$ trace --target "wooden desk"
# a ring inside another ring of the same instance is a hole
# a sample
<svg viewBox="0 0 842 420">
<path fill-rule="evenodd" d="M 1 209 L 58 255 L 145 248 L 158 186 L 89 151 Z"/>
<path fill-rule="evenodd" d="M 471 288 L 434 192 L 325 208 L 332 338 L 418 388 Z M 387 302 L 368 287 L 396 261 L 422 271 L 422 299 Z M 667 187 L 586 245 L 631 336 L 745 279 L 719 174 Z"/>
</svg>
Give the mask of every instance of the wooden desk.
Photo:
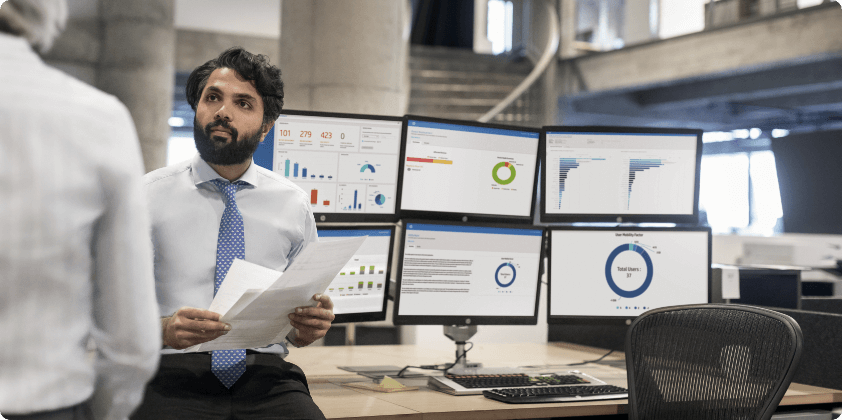
<svg viewBox="0 0 842 420">
<path fill-rule="evenodd" d="M 363 377 L 337 368 L 337 366 L 388 365 L 398 366 L 442 363 L 454 360 L 454 348 L 428 348 L 417 345 L 397 345 L 393 346 L 367 346 L 317 347 L 302 349 L 292 349 L 288 360 L 300 366 L 307 375 L 313 398 L 328 419 L 378 419 L 387 418 L 437 420 L 464 419 L 515 419 L 607 415 L 627 413 L 627 399 L 575 403 L 533 404 L 515 405 L 502 403 L 479 396 L 453 396 L 423 387 L 418 391 L 395 393 L 381 393 L 344 387 L 340 383 L 368 380 Z M 518 366 L 561 365 L 596 359 L 605 353 L 601 350 L 561 343 L 542 344 L 524 343 L 520 344 L 478 344 L 468 353 L 469 360 L 480 362 L 489 367 Z M 802 405 L 836 403 L 842 402 L 842 391 L 797 384 L 791 385 L 780 405 Z M 626 370 L 599 364 L 589 364 L 575 367 L 557 367 L 558 371 L 577 369 L 595 376 L 610 384 L 626 387 Z M 614 353 L 604 360 L 623 360 L 623 355 Z"/>
</svg>

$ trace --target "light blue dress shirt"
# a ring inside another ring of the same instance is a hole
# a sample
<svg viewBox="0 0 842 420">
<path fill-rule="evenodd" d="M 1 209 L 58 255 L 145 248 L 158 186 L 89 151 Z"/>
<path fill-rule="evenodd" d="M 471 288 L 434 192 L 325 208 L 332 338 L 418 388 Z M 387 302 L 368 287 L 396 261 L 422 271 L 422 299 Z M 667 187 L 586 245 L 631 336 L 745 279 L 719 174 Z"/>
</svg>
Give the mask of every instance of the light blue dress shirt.
<svg viewBox="0 0 842 420">
<path fill-rule="evenodd" d="M 197 154 L 192 160 L 156 170 L 145 175 L 143 179 L 151 217 L 155 280 L 160 316 L 170 316 L 184 305 L 207 310 L 213 299 L 217 244 L 220 222 L 225 206 L 223 195 L 211 181 L 215 179 L 224 179 Z M 308 244 L 317 240 L 315 220 L 309 204 L 309 196 L 302 189 L 283 177 L 252 163 L 239 180 L 248 183 L 236 193 L 236 201 L 243 218 L 245 238 L 245 261 L 282 272 Z M 282 342 L 259 351 L 285 355 L 287 351 Z M 161 354 L 179 353 L 184 351 L 165 347 Z"/>
</svg>

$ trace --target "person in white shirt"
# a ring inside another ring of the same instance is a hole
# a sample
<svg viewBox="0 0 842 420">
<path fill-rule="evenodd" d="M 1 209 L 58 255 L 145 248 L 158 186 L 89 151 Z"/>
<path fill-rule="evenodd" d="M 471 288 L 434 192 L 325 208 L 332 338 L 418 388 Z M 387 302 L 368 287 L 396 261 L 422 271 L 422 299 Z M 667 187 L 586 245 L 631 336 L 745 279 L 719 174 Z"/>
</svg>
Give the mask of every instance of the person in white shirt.
<svg viewBox="0 0 842 420">
<path fill-rule="evenodd" d="M 128 109 L 115 98 L 45 65 L 32 48 L 47 50 L 68 16 L 64 0 L 9 0 L 0 5 L 0 246 L 0 414 L 7 419 L 126 419 L 141 401 L 144 387 L 157 368 L 161 339 L 155 294 L 148 219 L 141 183 L 143 169 L 137 135 Z"/>
<path fill-rule="evenodd" d="M 198 153 L 193 159 L 148 173 L 144 179 L 151 217 L 155 262 L 155 280 L 164 340 L 160 369 L 147 388 L 145 399 L 132 418 L 136 420 L 225 419 L 321 419 L 325 418 L 310 396 L 303 370 L 283 359 L 288 351 L 284 342 L 262 348 L 186 353 L 182 349 L 218 338 L 231 326 L 219 321 L 220 314 L 207 310 L 235 257 L 282 272 L 317 235 L 314 217 L 309 204 L 309 194 L 283 177 L 256 165 L 251 157 L 282 111 L 284 93 L 280 70 L 269 63 L 265 56 L 252 54 L 241 48 L 232 48 L 194 70 L 188 78 L 185 95 L 195 112 L 194 135 Z M 327 295 L 315 295 L 314 307 L 298 308 L 295 314 L 266 313 L 266 317 L 289 317 L 295 329 L 286 339 L 294 346 L 305 346 L 324 336 L 334 319 L 333 304 Z"/>
</svg>

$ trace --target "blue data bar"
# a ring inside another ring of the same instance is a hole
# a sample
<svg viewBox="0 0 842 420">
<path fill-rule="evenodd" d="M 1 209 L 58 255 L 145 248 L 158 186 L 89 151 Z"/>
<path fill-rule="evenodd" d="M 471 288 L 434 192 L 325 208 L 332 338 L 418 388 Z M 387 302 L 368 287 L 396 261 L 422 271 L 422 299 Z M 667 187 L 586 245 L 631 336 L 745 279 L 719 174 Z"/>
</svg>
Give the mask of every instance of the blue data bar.
<svg viewBox="0 0 842 420">
<path fill-rule="evenodd" d="M 455 131 L 472 132 L 476 133 L 498 135 L 520 137 L 538 139 L 539 137 L 539 133 L 530 132 L 495 128 L 453 124 L 428 122 L 427 121 L 409 120 L 408 125 L 409 128 L 429 128 Z"/>
<path fill-rule="evenodd" d="M 430 231 L 453 232 L 491 234 L 511 235 L 534 236 L 542 236 L 544 230 L 540 229 L 520 229 L 508 228 L 488 227 L 470 226 L 448 225 L 441 225 L 414 223 L 409 223 L 407 226 L 407 231 Z"/>
<path fill-rule="evenodd" d="M 659 136 L 682 137 L 690 137 L 694 138 L 698 137 L 694 134 L 663 133 L 636 133 L 614 132 L 547 132 L 547 135 L 595 135 L 618 136 Z"/>
<path fill-rule="evenodd" d="M 392 235 L 390 230 L 317 230 L 318 236 L 321 237 L 358 237 L 362 236 L 379 237 L 388 237 Z"/>
</svg>

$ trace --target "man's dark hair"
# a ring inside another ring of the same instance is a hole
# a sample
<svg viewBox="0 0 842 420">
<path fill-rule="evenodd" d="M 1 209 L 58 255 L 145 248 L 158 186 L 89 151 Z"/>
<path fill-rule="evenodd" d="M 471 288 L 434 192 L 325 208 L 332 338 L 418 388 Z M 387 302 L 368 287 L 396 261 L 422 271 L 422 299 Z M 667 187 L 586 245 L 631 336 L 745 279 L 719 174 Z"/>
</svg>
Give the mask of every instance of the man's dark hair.
<svg viewBox="0 0 842 420">
<path fill-rule="evenodd" d="M 186 84 L 186 92 L 187 100 L 191 107 L 195 111 L 209 77 L 214 70 L 221 68 L 229 68 L 234 70 L 247 80 L 254 81 L 255 86 L 262 99 L 264 108 L 263 124 L 272 124 L 279 116 L 283 107 L 284 94 L 283 90 L 284 84 L 281 78 L 281 72 L 279 68 L 269 63 L 269 58 L 261 54 L 253 54 L 240 47 L 234 47 L 225 51 L 215 58 L 196 68 L 190 75 Z"/>
</svg>

